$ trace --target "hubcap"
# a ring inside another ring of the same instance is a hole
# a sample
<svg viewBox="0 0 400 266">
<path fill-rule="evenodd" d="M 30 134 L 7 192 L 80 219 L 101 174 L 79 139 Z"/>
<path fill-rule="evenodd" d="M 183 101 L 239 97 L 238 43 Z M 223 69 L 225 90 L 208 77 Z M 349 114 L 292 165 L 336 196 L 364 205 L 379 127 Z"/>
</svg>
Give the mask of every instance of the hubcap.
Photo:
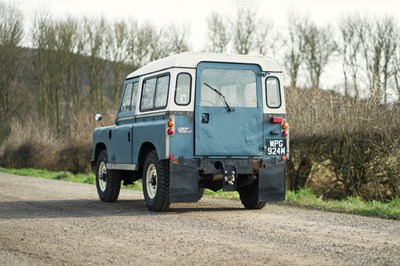
<svg viewBox="0 0 400 266">
<path fill-rule="evenodd" d="M 156 168 L 154 164 L 150 164 L 148 167 L 146 175 L 146 185 L 147 193 L 150 199 L 152 199 L 156 196 L 157 190 L 157 172 Z"/>
<path fill-rule="evenodd" d="M 98 172 L 98 182 L 100 190 L 103 192 L 106 190 L 107 182 L 107 171 L 105 162 L 102 161 L 100 164 Z"/>
</svg>

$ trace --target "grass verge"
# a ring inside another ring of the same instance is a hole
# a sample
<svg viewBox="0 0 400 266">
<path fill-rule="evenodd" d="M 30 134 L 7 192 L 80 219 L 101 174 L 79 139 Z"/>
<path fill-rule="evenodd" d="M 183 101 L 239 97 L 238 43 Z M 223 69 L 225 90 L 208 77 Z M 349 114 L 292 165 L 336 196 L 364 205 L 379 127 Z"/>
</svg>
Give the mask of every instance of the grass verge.
<svg viewBox="0 0 400 266">
<path fill-rule="evenodd" d="M 284 204 L 328 211 L 378 217 L 388 219 L 400 220 L 400 197 L 388 202 L 372 201 L 366 202 L 357 197 L 352 197 L 342 200 L 321 200 L 315 195 L 311 189 L 304 189 L 297 192 L 288 191 L 286 195 L 286 201 Z M 43 178 L 68 181 L 80 183 L 95 184 L 95 174 L 79 174 L 75 175 L 69 172 L 54 172 L 46 170 L 30 169 L 9 169 L 0 167 L 0 172 L 26 176 L 38 177 Z M 206 189 L 205 194 L 206 197 L 233 199 L 239 199 L 239 196 L 237 192 L 221 192 L 223 191 L 213 192 Z M 141 190 L 141 182 L 136 182 L 135 185 L 127 187 L 130 189 Z"/>
<path fill-rule="evenodd" d="M 328 211 L 361 215 L 377 217 L 388 219 L 400 220 L 400 198 L 396 198 L 389 202 L 373 201 L 364 201 L 358 197 L 351 197 L 341 200 L 323 200 L 318 198 L 311 189 L 304 189 L 297 192 L 288 191 L 286 197 L 286 203 L 291 205 L 323 210 Z"/>
<path fill-rule="evenodd" d="M 62 180 L 80 183 L 95 184 L 95 175 L 93 174 L 73 174 L 69 172 L 65 172 L 63 171 L 57 172 L 40 169 L 25 168 L 23 169 L 14 169 L 4 168 L 0 167 L 0 172 L 19 175 L 24 176 L 29 176 L 49 179 Z"/>
</svg>

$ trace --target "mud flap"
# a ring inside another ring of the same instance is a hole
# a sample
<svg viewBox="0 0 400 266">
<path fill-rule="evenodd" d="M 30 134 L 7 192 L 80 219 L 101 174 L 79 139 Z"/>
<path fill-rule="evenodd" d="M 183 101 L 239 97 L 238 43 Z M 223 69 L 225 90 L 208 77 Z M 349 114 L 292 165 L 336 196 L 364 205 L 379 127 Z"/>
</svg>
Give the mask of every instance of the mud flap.
<svg viewBox="0 0 400 266">
<path fill-rule="evenodd" d="M 259 202 L 283 201 L 285 200 L 285 164 L 278 164 L 265 168 L 261 168 L 259 175 Z"/>
<path fill-rule="evenodd" d="M 187 165 L 182 165 L 170 164 L 170 202 L 196 202 L 200 199 L 199 182 L 199 178 L 196 169 Z"/>
</svg>

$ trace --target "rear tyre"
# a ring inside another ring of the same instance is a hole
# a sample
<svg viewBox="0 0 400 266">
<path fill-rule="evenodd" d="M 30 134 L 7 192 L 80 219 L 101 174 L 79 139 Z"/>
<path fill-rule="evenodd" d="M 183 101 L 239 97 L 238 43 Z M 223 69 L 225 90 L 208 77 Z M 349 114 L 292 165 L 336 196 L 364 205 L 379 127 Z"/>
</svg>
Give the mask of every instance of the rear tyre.
<svg viewBox="0 0 400 266">
<path fill-rule="evenodd" d="M 238 190 L 240 198 L 240 199 L 245 208 L 250 209 L 262 209 L 266 204 L 265 202 L 261 202 L 258 200 L 259 186 L 259 179 L 257 178 L 252 184 L 243 187 Z"/>
<path fill-rule="evenodd" d="M 156 151 L 152 150 L 154 151 L 150 151 L 146 158 L 143 171 L 142 183 L 143 191 L 144 196 L 146 204 L 149 210 L 157 212 L 164 211 L 170 206 L 169 195 L 169 161 L 159 161 Z"/>
<path fill-rule="evenodd" d="M 102 201 L 107 202 L 113 202 L 117 200 L 119 195 L 121 184 L 121 175 L 120 171 L 112 170 L 107 169 L 106 165 L 108 161 L 107 156 L 107 150 L 103 150 L 99 153 L 96 165 L 96 186 L 99 197 Z"/>
</svg>

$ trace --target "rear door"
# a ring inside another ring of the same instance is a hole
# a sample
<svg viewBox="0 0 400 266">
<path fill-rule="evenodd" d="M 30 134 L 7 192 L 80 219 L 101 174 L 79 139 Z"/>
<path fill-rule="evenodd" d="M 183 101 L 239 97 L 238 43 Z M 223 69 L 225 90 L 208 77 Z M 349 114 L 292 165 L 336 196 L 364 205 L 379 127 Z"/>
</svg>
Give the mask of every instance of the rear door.
<svg viewBox="0 0 400 266">
<path fill-rule="evenodd" d="M 205 62 L 198 65 L 196 80 L 195 127 L 195 155 L 200 156 L 262 156 L 262 152 L 260 146 L 263 142 L 263 114 L 261 90 L 261 79 L 258 74 L 262 71 L 258 65 L 223 63 L 211 63 Z"/>
</svg>

